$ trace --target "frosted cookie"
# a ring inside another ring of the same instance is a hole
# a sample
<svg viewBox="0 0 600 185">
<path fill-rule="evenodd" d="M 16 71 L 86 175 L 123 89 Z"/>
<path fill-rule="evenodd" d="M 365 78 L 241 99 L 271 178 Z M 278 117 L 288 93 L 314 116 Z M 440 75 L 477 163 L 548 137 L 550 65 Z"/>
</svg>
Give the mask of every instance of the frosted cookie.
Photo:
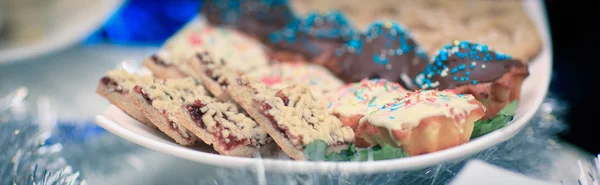
<svg viewBox="0 0 600 185">
<path fill-rule="evenodd" d="M 268 87 L 276 89 L 281 89 L 297 83 L 304 83 L 309 85 L 311 91 L 315 98 L 319 98 L 328 93 L 335 91 L 344 85 L 342 81 L 338 79 L 325 68 L 319 65 L 301 62 L 291 62 L 287 63 L 280 63 L 271 65 L 269 68 L 264 68 L 245 75 L 258 79 Z"/>
<path fill-rule="evenodd" d="M 339 10 L 346 14 L 349 20 L 359 29 L 365 29 L 375 20 L 392 20 L 400 22 L 413 32 L 415 39 L 419 41 L 431 56 L 449 40 L 459 39 L 491 44 L 491 46 L 523 60 L 522 62 L 528 62 L 540 52 L 542 47 L 542 40 L 533 22 L 527 13 L 523 1 L 506 1 L 456 0 L 452 1 L 436 0 L 383 0 L 369 2 L 367 7 L 361 0 L 332 1 L 310 0 L 290 0 L 291 7 L 301 16 L 316 10 L 324 11 Z"/>
<path fill-rule="evenodd" d="M 418 88 L 423 89 L 453 89 L 458 93 L 462 94 L 464 93 L 471 94 L 488 108 L 485 118 L 489 118 L 495 116 L 498 111 L 513 100 L 519 100 L 520 96 L 521 85 L 524 79 L 528 77 L 529 73 L 527 64 L 523 64 L 520 60 L 494 50 L 487 46 L 482 44 L 465 41 L 454 41 L 453 43 L 442 48 L 423 72 L 419 74 L 415 80 Z"/>
<path fill-rule="evenodd" d="M 346 19 L 342 13 L 335 11 L 318 13 L 314 12 L 309 14 L 304 18 L 300 20 L 293 21 L 285 27 L 270 35 L 269 39 L 270 43 L 275 51 L 277 57 L 286 56 L 282 59 L 276 59 L 280 61 L 284 61 L 290 57 L 280 53 L 285 53 L 288 55 L 300 55 L 309 61 L 323 65 L 327 65 L 334 55 L 335 50 L 355 35 L 354 29 Z"/>
<path fill-rule="evenodd" d="M 329 112 L 339 118 L 345 126 L 350 126 L 355 132 L 358 127 L 360 118 L 380 108 L 384 103 L 391 102 L 397 98 L 400 98 L 406 95 L 409 91 L 406 90 L 398 84 L 384 79 L 377 79 L 369 80 L 365 79 L 359 82 L 348 84 L 336 92 L 328 94 L 329 106 Z M 360 147 L 368 147 L 370 144 L 359 137 L 356 137 L 355 144 Z"/>
<path fill-rule="evenodd" d="M 446 91 L 424 90 L 408 94 L 408 95 L 386 104 L 379 109 L 361 118 L 359 127 L 357 131 L 357 135 L 373 145 L 378 144 L 389 144 L 393 146 L 400 147 L 411 156 L 429 153 L 460 145 L 469 141 L 474 126 L 474 122 L 480 119 L 485 113 L 485 108 L 473 96 L 456 94 Z"/>
<path fill-rule="evenodd" d="M 413 78 L 427 66 L 428 62 L 428 58 L 425 52 L 414 40 L 408 30 L 399 24 L 388 21 L 378 21 L 371 25 L 365 33 L 359 38 L 349 41 L 342 50 L 338 51 L 337 65 L 339 68 L 331 70 L 336 71 L 347 82 L 357 82 L 365 78 L 380 78 L 403 84 L 406 88 L 411 88 Z"/>
<path fill-rule="evenodd" d="M 263 83 L 255 79 L 243 76 L 236 79 L 236 81 L 230 84 L 228 91 L 231 97 L 253 117 L 258 122 L 283 150 L 288 156 L 296 160 L 305 160 L 304 151 L 305 147 L 312 142 L 318 140 L 324 141 L 328 146 L 328 152 L 338 152 L 342 149 L 347 148 L 348 144 L 354 141 L 354 133 L 350 127 L 343 126 L 339 119 L 334 116 L 329 114 L 326 107 L 318 103 L 312 96 L 307 86 L 299 84 L 279 90 L 270 89 Z"/>
<path fill-rule="evenodd" d="M 187 64 L 188 60 L 194 60 L 197 53 L 206 51 L 211 53 L 215 57 L 229 62 L 224 65 L 235 70 L 245 73 L 268 65 L 268 60 L 263 45 L 256 40 L 246 36 L 234 30 L 206 25 L 198 25 L 201 23 L 192 22 L 168 40 L 157 53 L 144 61 L 144 65 L 152 71 L 157 77 L 164 78 L 179 78 L 189 76 L 193 76 L 193 72 Z"/>
<path fill-rule="evenodd" d="M 164 82 L 165 83 L 157 82 L 150 84 L 139 84 L 134 87 L 134 92 L 130 94 L 130 96 L 135 104 L 152 123 L 160 130 L 181 145 L 186 146 L 194 144 L 197 138 L 194 134 L 184 127 L 182 123 L 176 118 L 175 114 L 182 111 L 182 103 L 188 101 L 192 100 L 199 96 L 207 94 L 204 88 L 195 80 L 190 77 L 186 78 L 178 79 L 169 79 Z"/>
<path fill-rule="evenodd" d="M 271 0 L 267 1 L 261 0 L 205 0 L 201 12 L 207 19 L 210 24 L 223 27 L 234 28 L 247 34 L 264 41 L 268 39 L 268 35 L 283 27 L 290 22 L 296 19 L 295 15 L 293 13 L 289 8 L 287 0 Z"/>
<path fill-rule="evenodd" d="M 101 78 L 100 82 L 97 86 L 96 92 L 103 97 L 110 101 L 110 103 L 116 106 L 123 111 L 135 119 L 151 127 L 155 127 L 143 114 L 134 104 L 128 96 L 136 84 L 150 84 L 154 83 L 156 79 L 150 76 L 139 76 L 139 75 L 130 73 L 122 69 L 115 69 L 107 72 L 107 75 Z"/>
</svg>

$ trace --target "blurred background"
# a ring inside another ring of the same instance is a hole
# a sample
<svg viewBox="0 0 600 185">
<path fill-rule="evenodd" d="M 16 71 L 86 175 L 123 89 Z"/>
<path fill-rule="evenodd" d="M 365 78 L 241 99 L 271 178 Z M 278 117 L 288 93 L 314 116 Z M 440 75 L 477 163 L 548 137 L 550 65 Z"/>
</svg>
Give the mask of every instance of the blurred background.
<svg viewBox="0 0 600 185">
<path fill-rule="evenodd" d="M 79 67 L 86 67 L 104 69 L 124 60 L 140 60 L 158 48 L 164 41 L 178 30 L 189 20 L 199 14 L 203 0 L 158 0 L 154 1 L 134 0 L 104 0 L 100 1 L 86 0 L 73 1 L 67 0 L 0 0 L 0 96 L 20 86 L 20 80 L 29 82 L 30 96 L 42 96 L 47 90 L 62 96 L 43 98 L 29 101 L 36 106 L 29 106 L 28 114 L 45 109 L 46 101 L 51 102 L 51 108 L 63 122 L 73 123 L 77 122 L 94 123 L 89 118 L 103 110 L 107 105 L 95 103 L 103 101 L 94 94 L 83 95 L 79 90 L 62 81 L 68 81 L 82 84 L 95 80 L 105 71 L 99 70 L 90 75 Z M 596 154 L 600 153 L 600 131 L 597 126 L 599 101 L 595 91 L 598 57 L 600 50 L 600 30 L 595 24 L 598 18 L 596 6 L 589 1 L 545 0 L 553 43 L 553 80 L 549 91 L 560 100 L 564 101 L 565 117 L 566 128 L 558 135 L 565 141 L 589 153 Z M 69 127 L 61 132 L 70 133 L 72 137 L 61 141 L 80 142 L 87 138 L 96 136 L 103 130 L 96 127 Z M 81 89 L 93 89 L 96 84 L 90 84 Z M 58 70 L 63 75 L 51 75 Z M 34 67 L 29 72 L 21 69 Z M 82 77 L 77 79 L 71 79 L 74 75 Z M 8 75 L 19 79 L 7 79 Z M 131 56 L 127 59 L 119 56 Z M 0 175 L 7 172 L 0 170 Z M 134 47 L 137 49 L 122 49 Z"/>
</svg>

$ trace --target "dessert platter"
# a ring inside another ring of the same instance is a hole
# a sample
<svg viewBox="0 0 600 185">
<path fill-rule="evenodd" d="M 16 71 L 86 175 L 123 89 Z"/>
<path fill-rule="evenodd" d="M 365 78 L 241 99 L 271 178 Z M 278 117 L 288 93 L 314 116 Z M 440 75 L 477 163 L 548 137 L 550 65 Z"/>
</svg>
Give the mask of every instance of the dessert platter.
<svg viewBox="0 0 600 185">
<path fill-rule="evenodd" d="M 106 75 L 97 82 L 97 93 L 112 104 L 96 118 L 97 124 L 117 135 L 145 147 L 201 163 L 225 167 L 262 168 L 269 170 L 303 172 L 317 171 L 322 172 L 333 171 L 353 173 L 420 169 L 453 160 L 464 158 L 509 139 L 522 129 L 538 108 L 546 94 L 550 78 L 551 54 L 543 7 L 539 1 L 447 1 L 439 0 L 378 2 L 367 8 L 357 3 L 318 1 L 206 0 L 198 16 L 165 42 L 163 46 L 144 61 L 141 69 L 108 69 Z"/>
</svg>

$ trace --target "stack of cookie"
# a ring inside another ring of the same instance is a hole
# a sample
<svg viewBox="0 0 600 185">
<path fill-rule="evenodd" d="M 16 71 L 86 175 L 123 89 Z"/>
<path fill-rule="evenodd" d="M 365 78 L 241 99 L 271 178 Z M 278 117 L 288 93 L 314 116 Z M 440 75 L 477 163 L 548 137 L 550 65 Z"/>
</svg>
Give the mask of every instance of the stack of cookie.
<svg viewBox="0 0 600 185">
<path fill-rule="evenodd" d="M 190 23 L 166 42 L 158 52 L 144 61 L 144 65 L 153 72 L 153 76 L 141 76 L 121 70 L 112 70 L 100 81 L 97 92 L 137 120 L 159 129 L 181 145 L 192 145 L 199 141 L 213 146 L 219 154 L 247 157 L 260 153 L 266 155 L 283 150 L 291 159 L 306 160 L 305 147 L 316 141 L 322 141 L 328 145 L 328 152 L 337 152 L 352 144 L 365 148 L 386 143 L 401 148 L 412 156 L 438 151 L 468 142 L 476 120 L 493 118 L 499 110 L 519 97 L 521 84 L 528 75 L 527 63 L 493 50 L 489 46 L 469 41 L 451 41 L 431 56 L 406 27 L 393 21 L 373 21 L 364 32 L 356 29 L 343 12 L 313 12 L 299 18 L 285 1 L 226 1 L 206 0 L 203 11 L 210 24 Z"/>
</svg>

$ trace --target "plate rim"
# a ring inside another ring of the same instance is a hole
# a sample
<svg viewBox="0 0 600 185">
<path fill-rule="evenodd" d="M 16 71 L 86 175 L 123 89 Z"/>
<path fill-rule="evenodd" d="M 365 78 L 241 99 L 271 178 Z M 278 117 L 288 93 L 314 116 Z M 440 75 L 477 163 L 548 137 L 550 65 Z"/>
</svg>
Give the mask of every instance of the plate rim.
<svg viewBox="0 0 600 185">
<path fill-rule="evenodd" d="M 552 71 L 552 47 L 545 6 L 539 1 L 527 1 L 523 3 L 530 3 L 528 9 L 538 9 L 533 11 L 541 17 L 532 17 L 543 43 L 543 47 L 540 53 L 529 64 L 546 63 L 541 65 L 547 65 L 539 74 L 544 83 L 540 85 L 543 89 L 533 93 L 534 100 L 532 109 L 525 110 L 523 115 L 503 128 L 471 140 L 467 143 L 447 149 L 427 154 L 405 158 L 394 159 L 378 161 L 360 162 L 303 161 L 272 159 L 263 159 L 226 156 L 194 150 L 188 148 L 156 141 L 145 137 L 126 128 L 102 114 L 95 117 L 96 123 L 113 134 L 148 148 L 200 163 L 223 167 L 252 168 L 262 168 L 268 171 L 275 170 L 286 172 L 306 173 L 317 172 L 323 173 L 340 172 L 351 174 L 358 173 L 371 173 L 380 172 L 414 170 L 434 166 L 450 160 L 465 158 L 510 139 L 526 126 L 529 121 L 538 110 L 546 96 L 550 83 Z M 105 112 L 117 108 L 111 104 Z M 546 58 L 546 61 L 538 61 Z"/>
</svg>

